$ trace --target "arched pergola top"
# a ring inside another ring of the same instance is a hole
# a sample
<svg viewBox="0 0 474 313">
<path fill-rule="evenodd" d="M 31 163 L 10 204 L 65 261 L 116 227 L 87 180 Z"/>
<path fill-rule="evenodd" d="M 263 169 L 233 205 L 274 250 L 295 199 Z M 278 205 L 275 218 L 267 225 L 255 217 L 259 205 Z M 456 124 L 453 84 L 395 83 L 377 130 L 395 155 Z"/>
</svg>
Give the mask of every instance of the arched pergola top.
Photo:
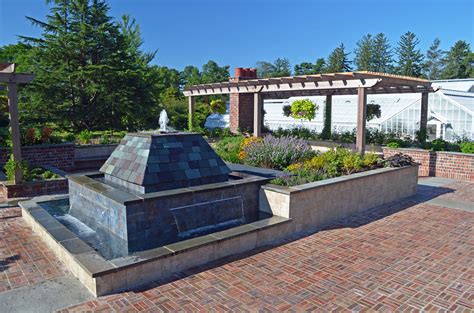
<svg viewBox="0 0 474 313">
<path fill-rule="evenodd" d="M 251 79 L 241 80 L 231 79 L 230 81 L 210 84 L 203 84 L 190 86 L 184 89 L 185 96 L 195 96 L 240 93 L 251 93 L 260 92 L 264 98 L 286 98 L 294 96 L 335 95 L 358 94 L 358 88 L 365 88 L 367 94 L 403 93 L 434 92 L 430 81 L 423 79 L 405 76 L 374 72 L 366 71 L 358 71 L 354 72 L 331 73 L 310 75 L 270 78 Z"/>
</svg>

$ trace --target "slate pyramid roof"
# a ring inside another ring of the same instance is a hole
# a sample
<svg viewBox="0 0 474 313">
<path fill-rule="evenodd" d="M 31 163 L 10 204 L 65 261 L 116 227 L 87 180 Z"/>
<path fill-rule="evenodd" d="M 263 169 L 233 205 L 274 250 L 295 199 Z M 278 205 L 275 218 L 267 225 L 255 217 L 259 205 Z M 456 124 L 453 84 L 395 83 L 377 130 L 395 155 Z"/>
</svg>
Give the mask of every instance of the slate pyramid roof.
<svg viewBox="0 0 474 313">
<path fill-rule="evenodd" d="M 142 193 L 158 191 L 226 181 L 231 170 L 215 152 L 201 135 L 193 133 L 166 133 L 162 134 L 150 133 L 132 133 L 126 135 L 101 168 L 100 172 L 104 173 L 105 181 Z"/>
</svg>

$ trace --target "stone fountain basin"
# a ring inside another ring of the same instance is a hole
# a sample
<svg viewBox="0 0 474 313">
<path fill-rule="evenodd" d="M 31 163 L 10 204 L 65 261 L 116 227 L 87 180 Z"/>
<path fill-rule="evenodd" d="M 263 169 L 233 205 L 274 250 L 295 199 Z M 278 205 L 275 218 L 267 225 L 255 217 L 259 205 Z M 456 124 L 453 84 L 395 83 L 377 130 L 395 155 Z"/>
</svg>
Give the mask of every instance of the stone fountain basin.
<svg viewBox="0 0 474 313">
<path fill-rule="evenodd" d="M 134 253 L 130 255 L 108 260 L 86 243 L 78 236 L 62 224 L 43 207 L 41 203 L 55 201 L 64 201 L 68 196 L 44 196 L 20 203 L 23 218 L 52 250 L 60 260 L 66 264 L 68 268 L 86 287 L 95 296 L 101 296 L 125 290 L 129 290 L 138 286 L 167 277 L 173 274 L 195 266 L 202 265 L 232 255 L 252 250 L 259 247 L 274 243 L 275 239 L 281 234 L 287 233 L 291 219 L 277 216 L 265 218 L 239 226 L 155 248 Z"/>
<path fill-rule="evenodd" d="M 132 253 L 159 247 L 186 239 L 193 235 L 193 230 L 205 229 L 209 225 L 230 220 L 240 219 L 245 223 L 258 220 L 259 211 L 259 191 L 261 186 L 271 179 L 263 177 L 237 172 L 231 172 L 228 181 L 202 185 L 141 194 L 134 193 L 120 186 L 102 182 L 100 174 L 80 175 L 69 175 L 69 195 L 71 206 L 70 214 L 78 219 L 95 231 L 101 239 L 101 243 L 96 247 L 101 254 L 109 259 L 128 255 Z M 214 210 L 205 210 L 212 206 Z"/>
</svg>

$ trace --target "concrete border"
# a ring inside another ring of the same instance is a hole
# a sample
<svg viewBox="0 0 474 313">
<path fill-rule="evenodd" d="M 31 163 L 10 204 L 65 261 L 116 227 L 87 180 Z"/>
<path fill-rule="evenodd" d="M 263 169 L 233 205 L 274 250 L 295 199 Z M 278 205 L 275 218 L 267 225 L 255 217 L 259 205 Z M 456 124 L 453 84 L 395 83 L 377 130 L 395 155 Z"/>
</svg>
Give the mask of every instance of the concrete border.
<svg viewBox="0 0 474 313">
<path fill-rule="evenodd" d="M 56 255 L 94 296 L 101 296 L 133 288 L 168 276 L 176 272 L 217 260 L 230 255 L 244 252 L 273 243 L 278 236 L 287 225 L 291 219 L 275 216 L 207 235 L 140 252 L 124 257 L 111 260 L 105 259 L 41 207 L 41 202 L 53 200 L 60 200 L 68 197 L 49 197 L 45 199 L 26 201 L 18 203 L 22 210 L 22 216 L 27 223 L 42 239 Z"/>
<path fill-rule="evenodd" d="M 260 210 L 267 213 L 292 219 L 293 232 L 306 231 L 312 231 L 328 223 L 377 206 L 386 203 L 414 195 L 416 193 L 418 165 L 398 168 L 382 168 L 310 183 L 292 187 L 285 187 L 274 185 L 265 185 L 261 187 L 260 198 Z"/>
</svg>

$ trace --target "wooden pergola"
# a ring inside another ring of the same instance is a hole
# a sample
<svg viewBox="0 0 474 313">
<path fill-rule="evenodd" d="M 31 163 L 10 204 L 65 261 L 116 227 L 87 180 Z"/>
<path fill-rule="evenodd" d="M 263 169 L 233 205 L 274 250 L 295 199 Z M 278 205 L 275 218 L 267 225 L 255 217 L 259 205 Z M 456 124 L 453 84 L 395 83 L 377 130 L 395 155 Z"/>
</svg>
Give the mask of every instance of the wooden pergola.
<svg viewBox="0 0 474 313">
<path fill-rule="evenodd" d="M 15 64 L 11 63 L 0 63 L 0 85 L 6 85 L 8 91 L 7 95 L 8 99 L 8 105 L 10 120 L 10 125 L 12 137 L 13 160 L 17 163 L 21 162 L 21 146 L 18 111 L 18 105 L 17 84 L 22 83 L 28 83 L 34 79 L 34 75 L 30 74 L 15 73 Z M 22 174 L 21 169 L 17 167 L 15 173 L 14 181 L 18 184 L 22 182 Z"/>
<path fill-rule="evenodd" d="M 430 81 L 423 79 L 375 72 L 359 71 L 357 72 L 349 72 L 272 78 L 240 80 L 232 79 L 228 82 L 196 85 L 184 89 L 184 95 L 188 97 L 189 102 L 189 117 L 191 122 L 194 113 L 195 103 L 195 98 L 201 96 L 245 93 L 254 95 L 254 115 L 253 130 L 254 136 L 261 136 L 263 99 L 282 99 L 297 96 L 326 96 L 326 112 L 331 112 L 332 96 L 343 95 L 358 95 L 356 150 L 364 154 L 365 148 L 366 111 L 368 94 L 415 93 L 421 93 L 421 107 L 420 130 L 426 131 L 428 108 L 428 93 L 434 92 Z"/>
</svg>

